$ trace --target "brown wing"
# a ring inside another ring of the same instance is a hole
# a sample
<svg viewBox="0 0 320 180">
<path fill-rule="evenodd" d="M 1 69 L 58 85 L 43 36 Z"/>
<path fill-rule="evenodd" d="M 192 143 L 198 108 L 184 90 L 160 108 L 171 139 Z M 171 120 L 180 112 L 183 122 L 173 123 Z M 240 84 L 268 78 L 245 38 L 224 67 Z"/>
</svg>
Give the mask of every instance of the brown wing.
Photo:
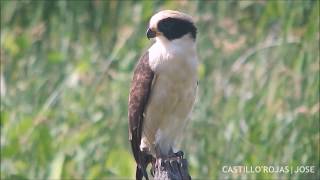
<svg viewBox="0 0 320 180">
<path fill-rule="evenodd" d="M 142 132 L 143 122 L 143 115 L 151 90 L 151 85 L 154 77 L 154 73 L 151 69 L 149 65 L 149 56 L 147 51 L 140 59 L 135 69 L 129 95 L 128 113 L 129 123 L 129 140 L 130 140 L 134 156 L 135 159 L 138 165 L 144 168 L 148 162 L 149 156 L 143 152 L 140 151 L 141 136 Z"/>
</svg>

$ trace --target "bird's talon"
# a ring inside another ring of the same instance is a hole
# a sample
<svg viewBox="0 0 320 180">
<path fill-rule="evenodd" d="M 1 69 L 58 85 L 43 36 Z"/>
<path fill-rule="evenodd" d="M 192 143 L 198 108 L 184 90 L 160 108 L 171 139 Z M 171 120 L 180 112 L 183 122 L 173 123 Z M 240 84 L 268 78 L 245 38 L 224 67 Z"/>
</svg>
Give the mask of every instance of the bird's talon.
<svg viewBox="0 0 320 180">
<path fill-rule="evenodd" d="M 183 159 L 184 153 L 181 151 L 177 151 L 179 152 L 174 153 L 176 157 L 178 157 L 182 159 Z"/>
</svg>

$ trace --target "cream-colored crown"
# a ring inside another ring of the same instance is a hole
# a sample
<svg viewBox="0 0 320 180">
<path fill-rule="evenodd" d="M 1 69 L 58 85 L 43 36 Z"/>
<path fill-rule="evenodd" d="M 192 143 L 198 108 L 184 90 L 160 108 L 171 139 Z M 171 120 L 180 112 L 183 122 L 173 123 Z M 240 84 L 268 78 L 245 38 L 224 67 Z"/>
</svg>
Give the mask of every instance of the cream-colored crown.
<svg viewBox="0 0 320 180">
<path fill-rule="evenodd" d="M 187 20 L 193 23 L 193 21 L 192 17 L 184 13 L 178 11 L 170 10 L 163 10 L 153 15 L 150 20 L 149 27 L 149 28 L 154 29 L 158 29 L 156 28 L 159 21 L 161 20 L 169 17 L 174 18 Z"/>
</svg>

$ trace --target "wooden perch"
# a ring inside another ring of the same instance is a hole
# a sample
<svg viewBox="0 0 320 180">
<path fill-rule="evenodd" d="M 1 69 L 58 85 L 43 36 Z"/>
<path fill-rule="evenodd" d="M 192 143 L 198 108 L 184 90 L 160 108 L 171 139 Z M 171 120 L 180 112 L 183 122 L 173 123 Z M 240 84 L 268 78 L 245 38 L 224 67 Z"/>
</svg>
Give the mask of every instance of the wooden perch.
<svg viewBox="0 0 320 180">
<path fill-rule="evenodd" d="M 156 159 L 156 161 L 154 169 L 154 179 L 157 180 L 191 180 L 191 178 L 188 171 L 188 167 L 187 160 L 183 158 L 183 154 L 182 156 L 176 157 L 164 158 L 160 158 Z"/>
</svg>

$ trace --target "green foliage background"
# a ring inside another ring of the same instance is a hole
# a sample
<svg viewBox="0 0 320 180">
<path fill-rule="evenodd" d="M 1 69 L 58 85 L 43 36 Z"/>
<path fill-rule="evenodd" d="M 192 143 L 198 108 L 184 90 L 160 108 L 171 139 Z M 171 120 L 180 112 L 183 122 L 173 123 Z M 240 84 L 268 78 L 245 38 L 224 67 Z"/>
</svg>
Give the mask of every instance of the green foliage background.
<svg viewBox="0 0 320 180">
<path fill-rule="evenodd" d="M 87 1 L 83 0 L 63 1 L 26 1 L 1 0 L 1 178 L 36 179 L 95 179 L 134 178 L 135 165 L 128 142 L 127 117 L 127 106 L 128 92 L 133 69 L 139 57 L 151 44 L 144 35 L 150 16 L 161 9 L 172 9 L 184 11 L 195 18 L 199 33 L 197 43 L 200 61 L 199 72 L 200 83 L 198 99 L 188 127 L 189 132 L 181 146 L 189 160 L 191 176 L 201 179 L 241 178 L 248 179 L 295 179 L 310 178 L 315 179 L 319 176 L 319 1 L 304 0 L 282 1 L 238 1 L 234 0 L 218 1 L 113 1 L 101 0 Z M 245 174 L 224 174 L 221 169 L 226 166 L 239 165 L 256 166 L 260 165 L 289 166 L 307 165 L 316 166 L 316 174 L 289 174 L 273 173 Z"/>
</svg>

